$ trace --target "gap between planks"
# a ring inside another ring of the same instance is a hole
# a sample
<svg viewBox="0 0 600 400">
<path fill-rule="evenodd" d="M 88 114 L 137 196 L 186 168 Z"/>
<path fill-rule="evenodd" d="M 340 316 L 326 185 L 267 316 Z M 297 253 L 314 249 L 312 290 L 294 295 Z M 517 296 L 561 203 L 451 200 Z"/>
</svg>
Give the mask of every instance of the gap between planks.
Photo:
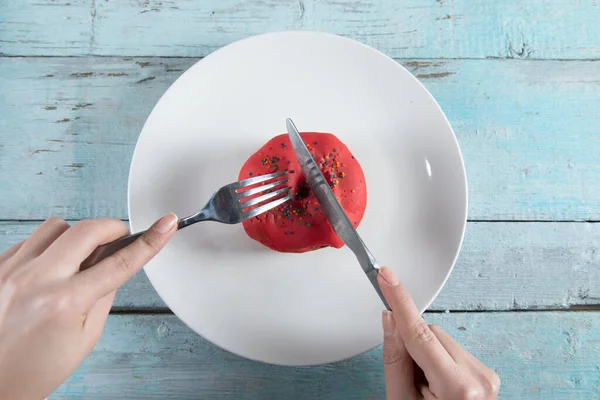
<svg viewBox="0 0 600 400">
<path fill-rule="evenodd" d="M 423 314 L 443 314 L 466 313 L 482 314 L 497 313 L 532 313 L 555 312 L 600 312 L 600 304 L 589 304 L 587 305 L 574 305 L 567 308 L 539 308 L 507 310 L 459 310 L 461 309 L 444 311 L 440 310 L 426 310 Z M 140 308 L 118 307 L 113 307 L 110 312 L 111 315 L 175 315 L 169 308 Z"/>
</svg>

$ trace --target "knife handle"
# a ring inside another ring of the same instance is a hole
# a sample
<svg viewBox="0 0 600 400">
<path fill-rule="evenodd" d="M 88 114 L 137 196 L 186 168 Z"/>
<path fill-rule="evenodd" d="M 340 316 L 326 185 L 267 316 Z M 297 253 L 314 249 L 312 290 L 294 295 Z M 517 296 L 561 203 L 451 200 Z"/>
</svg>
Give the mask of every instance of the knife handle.
<svg viewBox="0 0 600 400">
<path fill-rule="evenodd" d="M 391 309 L 384 296 L 381 290 L 378 280 L 379 266 L 374 265 L 370 263 L 372 267 L 366 274 L 368 277 L 374 288 L 387 310 L 391 310 Z"/>
</svg>

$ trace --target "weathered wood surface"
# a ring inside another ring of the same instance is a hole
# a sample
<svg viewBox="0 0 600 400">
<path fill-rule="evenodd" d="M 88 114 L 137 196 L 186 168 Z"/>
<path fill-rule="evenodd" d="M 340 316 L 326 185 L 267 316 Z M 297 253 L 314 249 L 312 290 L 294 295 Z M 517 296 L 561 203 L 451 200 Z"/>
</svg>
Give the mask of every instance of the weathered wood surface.
<svg viewBox="0 0 600 400">
<path fill-rule="evenodd" d="M 215 347 L 191 331 L 173 315 L 111 315 L 102 338 L 92 354 L 66 383 L 62 385 L 51 399 L 198 399 L 340 399 L 384 399 L 383 372 L 380 348 L 339 363 L 309 368 L 290 368 L 261 364 L 240 358 Z M 440 324 L 468 350 L 498 372 L 502 380 L 501 399 L 600 399 L 600 312 L 553 312 L 527 313 L 470 313 L 426 314 L 427 322 Z"/>
<path fill-rule="evenodd" d="M 600 224 L 580 223 L 481 223 L 468 223 L 464 246 L 456 266 L 447 284 L 429 310 L 516 310 L 572 308 L 600 305 Z M 144 273 L 139 273 L 118 292 L 115 302 L 116 310 L 155 309 L 167 309 L 165 305 L 153 289 Z M 38 223 L 0 223 L 0 252 L 12 243 L 25 239 Z"/>
<path fill-rule="evenodd" d="M 445 61 L 401 60 L 428 88 L 441 104 L 457 134 L 464 155 L 469 185 L 469 218 L 473 220 L 600 220 L 600 76 L 600 61 L 449 60 Z M 129 163 L 139 133 L 147 116 L 164 91 L 195 60 L 166 58 L 132 59 L 97 57 L 75 58 L 0 58 L 0 180 L 3 188 L 0 192 L 0 219 L 43 219 L 52 214 L 71 219 L 105 216 L 127 219 L 126 192 Z"/>
<path fill-rule="evenodd" d="M 394 57 L 403 58 L 479 58 L 600 59 L 600 4 L 595 0 L 576 0 L 567 2 L 560 0 L 505 1 L 433 0 L 382 1 L 378 0 L 345 1 L 333 0 L 206 0 L 202 1 L 188 0 L 105 1 L 99 0 L 41 0 L 35 1 L 3 0 L 0 4 L 0 52 L 9 55 L 104 55 L 201 57 L 231 42 L 251 35 L 282 30 L 319 30 L 339 34 L 360 40 Z"/>
</svg>

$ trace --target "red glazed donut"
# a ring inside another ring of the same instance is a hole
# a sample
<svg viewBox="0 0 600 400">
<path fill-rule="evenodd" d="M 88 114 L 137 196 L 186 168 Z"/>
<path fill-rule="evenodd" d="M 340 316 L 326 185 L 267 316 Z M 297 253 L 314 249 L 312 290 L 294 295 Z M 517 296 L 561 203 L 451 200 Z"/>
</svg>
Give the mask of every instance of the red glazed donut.
<svg viewBox="0 0 600 400">
<path fill-rule="evenodd" d="M 300 253 L 330 246 L 340 249 L 344 244 L 332 229 L 318 202 L 312 193 L 298 163 L 287 133 L 273 138 L 247 160 L 240 171 L 239 180 L 285 170 L 289 172 L 289 184 L 295 197 L 284 205 L 243 222 L 243 226 L 249 237 L 274 250 L 282 252 Z M 302 138 L 318 164 L 339 201 L 354 226 L 358 226 L 364 214 L 367 198 L 365 178 L 361 167 L 345 144 L 331 133 L 301 133 Z"/>
</svg>

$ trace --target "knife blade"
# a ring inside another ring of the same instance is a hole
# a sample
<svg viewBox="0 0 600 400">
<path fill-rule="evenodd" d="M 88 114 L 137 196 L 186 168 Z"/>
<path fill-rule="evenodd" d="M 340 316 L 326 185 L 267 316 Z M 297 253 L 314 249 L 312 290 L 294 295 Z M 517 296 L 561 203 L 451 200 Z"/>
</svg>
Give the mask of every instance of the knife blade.
<svg viewBox="0 0 600 400">
<path fill-rule="evenodd" d="M 325 177 L 301 137 L 295 125 L 292 120 L 288 118 L 286 122 L 289 137 L 293 148 L 300 165 L 310 187 L 321 207 L 330 224 L 338 236 L 352 251 L 358 260 L 361 267 L 385 306 L 389 310 L 390 308 L 381 291 L 377 278 L 378 272 L 380 267 L 375 258 L 355 229 L 336 197 L 329 185 Z"/>
</svg>

